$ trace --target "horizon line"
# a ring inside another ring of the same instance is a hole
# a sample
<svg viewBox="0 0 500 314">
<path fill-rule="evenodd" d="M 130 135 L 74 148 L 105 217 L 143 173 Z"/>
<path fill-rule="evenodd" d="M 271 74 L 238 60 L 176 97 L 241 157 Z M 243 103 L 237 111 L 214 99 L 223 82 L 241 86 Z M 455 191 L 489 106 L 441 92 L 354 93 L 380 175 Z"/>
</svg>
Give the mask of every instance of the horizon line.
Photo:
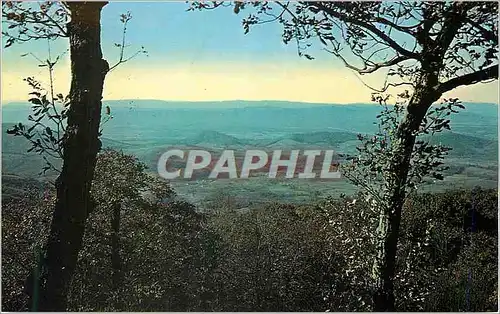
<svg viewBox="0 0 500 314">
<path fill-rule="evenodd" d="M 225 100 L 175 100 L 153 99 L 154 98 L 148 99 L 143 98 L 137 99 L 131 99 L 110 99 L 102 100 L 102 103 L 109 102 L 125 102 L 142 101 L 140 102 L 148 101 L 152 101 L 168 103 L 226 103 L 233 102 L 260 103 L 264 102 L 287 103 L 305 104 L 314 105 L 340 105 L 344 106 L 349 105 L 380 105 L 375 102 L 353 102 L 349 103 L 321 102 L 299 101 L 285 100 L 271 100 L 267 99 L 261 100 L 245 100 L 241 99 Z M 13 100 L 11 101 L 1 101 L 2 107 L 9 104 L 18 105 L 24 104 L 29 105 L 30 103 L 26 100 Z M 499 105 L 498 103 L 488 102 L 462 101 L 462 103 L 492 105 Z"/>
</svg>

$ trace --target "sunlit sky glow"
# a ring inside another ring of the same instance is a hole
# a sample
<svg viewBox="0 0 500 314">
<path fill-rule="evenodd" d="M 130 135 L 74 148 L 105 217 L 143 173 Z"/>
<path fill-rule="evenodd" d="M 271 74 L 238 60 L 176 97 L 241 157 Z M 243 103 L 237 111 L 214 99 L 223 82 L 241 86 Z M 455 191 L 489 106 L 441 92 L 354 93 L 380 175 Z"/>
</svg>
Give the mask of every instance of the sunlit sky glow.
<svg viewBox="0 0 500 314">
<path fill-rule="evenodd" d="M 148 56 L 142 55 L 122 65 L 107 76 L 104 91 L 104 100 L 137 99 L 151 99 L 189 101 L 218 100 L 282 100 L 327 103 L 369 103 L 371 90 L 364 86 L 355 74 L 326 52 L 315 50 L 311 52 L 317 59 L 311 61 L 298 58 L 295 44 L 283 45 L 281 38 L 281 27 L 275 23 L 256 27 L 248 34 L 244 34 L 241 25 L 242 14 L 237 15 L 227 8 L 208 12 L 186 12 L 188 3 L 111 2 L 102 10 L 102 38 L 104 55 L 111 65 L 117 60 L 119 50 L 112 44 L 121 40 L 120 14 L 130 11 L 133 17 L 129 24 L 127 39 L 130 54 L 142 46 L 148 50 Z M 43 60 L 47 57 L 47 42 L 34 42 L 15 46 L 2 50 L 2 102 L 26 101 L 29 90 L 23 78 L 33 76 L 47 83 L 48 76 L 45 68 L 39 68 L 35 59 L 19 55 L 31 51 Z M 498 82 L 456 89 L 446 96 L 460 97 L 464 101 L 498 103 Z M 70 79 L 68 55 L 64 56 L 56 67 L 55 83 L 57 92 L 67 93 Z M 381 87 L 384 77 L 383 72 L 362 77 L 365 83 L 375 87 Z M 64 52 L 68 43 L 62 39 L 51 44 L 53 55 Z"/>
</svg>

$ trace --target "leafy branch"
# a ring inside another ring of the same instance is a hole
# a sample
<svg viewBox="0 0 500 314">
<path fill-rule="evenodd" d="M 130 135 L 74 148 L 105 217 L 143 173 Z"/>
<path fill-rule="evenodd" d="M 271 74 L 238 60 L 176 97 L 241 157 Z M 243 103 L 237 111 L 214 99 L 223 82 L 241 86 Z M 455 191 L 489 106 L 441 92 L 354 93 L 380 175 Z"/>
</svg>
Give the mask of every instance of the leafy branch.
<svg viewBox="0 0 500 314">
<path fill-rule="evenodd" d="M 398 101 L 393 105 L 388 105 L 389 95 L 372 94 L 372 101 L 378 102 L 383 108 L 381 112 L 377 117 L 377 132 L 373 135 L 357 135 L 361 143 L 357 148 L 358 156 L 352 163 L 342 165 L 343 175 L 355 185 L 361 187 L 366 197 L 382 206 L 384 202 L 382 196 L 386 186 L 391 162 L 395 156 L 394 146 L 397 140 L 396 133 L 399 125 L 404 118 L 405 108 L 408 98 L 407 93 L 403 93 L 398 96 Z M 407 187 L 414 190 L 427 179 L 444 180 L 442 172 L 448 169 L 442 162 L 452 148 L 439 144 L 432 144 L 430 140 L 437 133 L 450 129 L 450 114 L 458 113 L 458 109 L 465 108 L 457 98 L 443 100 L 440 104 L 428 111 L 416 133 L 416 141 L 411 156 L 410 167 L 406 183 Z"/>
<path fill-rule="evenodd" d="M 40 174 L 45 174 L 48 170 L 52 170 L 60 174 L 60 170 L 54 164 L 53 160 L 62 159 L 64 154 L 64 145 L 68 113 L 70 108 L 71 102 L 68 96 L 65 96 L 61 93 L 55 94 L 54 89 L 54 67 L 56 66 L 63 54 L 59 55 L 52 61 L 49 42 L 48 58 L 44 61 L 32 53 L 25 54 L 21 56 L 31 56 L 40 62 L 38 66 L 47 68 L 49 79 L 49 89 L 44 88 L 40 82 L 33 77 L 28 77 L 24 79 L 32 90 L 29 94 L 28 102 L 31 103 L 31 112 L 28 116 L 29 125 L 19 123 L 7 130 L 7 134 L 23 137 L 28 140 L 31 146 L 26 152 L 33 152 L 41 155 L 45 163 Z M 109 107 L 107 107 L 104 117 L 105 122 L 112 118 Z"/>
<path fill-rule="evenodd" d="M 140 54 L 148 54 L 143 45 L 142 47 L 133 54 L 127 57 L 125 55 L 125 48 L 129 46 L 126 44 L 126 40 L 127 28 L 129 22 L 132 18 L 131 12 L 129 12 L 120 15 L 120 22 L 123 24 L 122 37 L 121 43 L 114 43 L 115 47 L 119 48 L 120 52 L 118 61 L 110 67 L 109 71 L 111 71 L 120 65 L 136 57 Z"/>
<path fill-rule="evenodd" d="M 34 152 L 42 156 L 45 163 L 40 174 L 44 174 L 50 170 L 60 173 L 60 169 L 54 165 L 54 160 L 63 159 L 66 134 L 67 119 L 71 103 L 70 97 L 54 91 L 54 69 L 64 53 L 57 56 L 53 59 L 51 55 L 50 40 L 60 37 L 67 36 L 62 23 L 67 16 L 67 12 L 64 6 L 56 6 L 54 2 L 47 2 L 39 5 L 38 10 L 33 5 L 24 7 L 22 3 L 14 2 L 2 2 L 2 14 L 9 25 L 7 29 L 18 29 L 18 35 L 8 34 L 6 48 L 16 42 L 21 42 L 33 39 L 46 39 L 48 43 L 48 58 L 43 60 L 32 53 L 23 54 L 22 57 L 31 56 L 39 62 L 38 67 L 47 68 L 49 79 L 49 88 L 44 88 L 40 82 L 33 77 L 29 77 L 24 79 L 31 88 L 29 103 L 31 103 L 31 113 L 28 117 L 29 125 L 19 123 L 7 130 L 7 134 L 24 137 L 31 145 L 27 152 Z M 143 53 L 148 53 L 143 47 L 130 56 L 125 57 L 126 37 L 128 23 L 132 18 L 131 13 L 120 14 L 120 22 L 123 23 L 122 42 L 114 45 L 120 49 L 120 59 L 109 69 L 111 70 Z M 104 113 L 101 117 L 99 136 L 102 136 L 103 126 L 113 118 L 110 107 L 105 105 Z"/>
<path fill-rule="evenodd" d="M 20 43 L 27 42 L 31 40 L 47 39 L 52 40 L 62 37 L 67 37 L 66 25 L 69 21 L 69 15 L 68 10 L 62 2 L 50 1 L 41 2 L 5 1 L 2 4 L 2 22 L 4 26 L 1 34 L 6 38 L 5 49 L 15 43 Z"/>
</svg>

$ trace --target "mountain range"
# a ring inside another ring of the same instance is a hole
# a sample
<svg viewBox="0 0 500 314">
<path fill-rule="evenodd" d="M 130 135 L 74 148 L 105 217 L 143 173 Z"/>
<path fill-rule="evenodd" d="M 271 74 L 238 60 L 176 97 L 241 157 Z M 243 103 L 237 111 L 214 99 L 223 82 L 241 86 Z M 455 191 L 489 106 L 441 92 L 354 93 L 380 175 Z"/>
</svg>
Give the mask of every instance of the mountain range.
<svg viewBox="0 0 500 314">
<path fill-rule="evenodd" d="M 247 149 L 260 149 L 268 151 L 276 149 L 288 150 L 295 149 L 332 149 L 341 154 L 351 155 L 356 153 L 357 133 L 372 134 L 376 129 L 374 122 L 381 109 L 379 105 L 367 104 L 335 105 L 282 102 L 203 102 L 191 103 L 135 100 L 107 101 L 103 104 L 110 106 L 113 118 L 103 126 L 102 146 L 121 150 L 136 156 L 155 172 L 157 159 L 165 150 L 174 147 L 195 147 L 216 152 L 225 149 L 243 151 Z M 496 185 L 498 164 L 498 106 L 493 104 L 465 103 L 466 109 L 451 117 L 451 130 L 434 136 L 431 141 L 453 147 L 447 159 L 449 165 L 448 180 L 450 184 Z M 14 123 L 25 122 L 31 108 L 25 104 L 7 104 L 2 107 L 2 172 L 27 177 L 36 177 L 43 163 L 39 155 L 25 153 L 29 146 L 25 139 L 6 134 L 6 129 Z M 182 188 L 186 194 L 193 193 L 188 186 Z M 261 188 L 265 188 L 267 183 L 263 182 Z"/>
</svg>

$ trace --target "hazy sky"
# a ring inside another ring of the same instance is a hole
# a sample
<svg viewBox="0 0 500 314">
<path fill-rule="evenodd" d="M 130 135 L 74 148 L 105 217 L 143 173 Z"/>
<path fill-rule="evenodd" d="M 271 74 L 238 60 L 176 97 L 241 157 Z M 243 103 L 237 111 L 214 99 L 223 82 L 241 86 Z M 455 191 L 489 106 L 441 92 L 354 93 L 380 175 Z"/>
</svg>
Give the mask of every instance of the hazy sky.
<svg viewBox="0 0 500 314">
<path fill-rule="evenodd" d="M 186 12 L 188 4 L 181 2 L 170 3 L 130 2 L 111 2 L 102 11 L 102 38 L 104 55 L 111 65 L 116 62 L 118 50 L 113 44 L 120 41 L 122 26 L 119 20 L 119 14 L 131 11 L 133 18 L 129 24 L 127 38 L 130 54 L 143 45 L 148 51 L 148 56 L 142 55 L 122 65 L 107 76 L 103 99 L 150 99 L 194 101 L 203 100 L 281 100 L 336 103 L 369 102 L 371 91 L 363 85 L 354 73 L 346 69 L 333 56 L 318 50 L 311 52 L 317 58 L 311 61 L 298 57 L 295 44 L 283 45 L 281 38 L 281 27 L 275 23 L 254 27 L 249 34 L 244 35 L 241 25 L 243 14 L 237 15 L 225 8 L 207 12 Z M 28 57 L 19 57 L 26 52 L 32 52 L 42 59 L 47 58 L 47 42 L 36 42 L 13 46 L 3 50 L 2 71 L 2 101 L 26 101 L 29 90 L 22 79 L 28 76 L 34 76 L 46 83 L 48 76 L 44 68 L 37 67 L 37 61 Z M 498 82 L 458 89 L 449 95 L 458 97 L 465 101 L 484 102 L 498 102 Z M 67 54 L 56 68 L 56 88 L 58 92 L 67 93 L 69 86 L 69 62 Z M 384 78 L 381 73 L 362 78 L 366 83 L 379 88 Z M 63 39 L 51 44 L 53 54 L 65 52 L 68 43 Z"/>
</svg>

